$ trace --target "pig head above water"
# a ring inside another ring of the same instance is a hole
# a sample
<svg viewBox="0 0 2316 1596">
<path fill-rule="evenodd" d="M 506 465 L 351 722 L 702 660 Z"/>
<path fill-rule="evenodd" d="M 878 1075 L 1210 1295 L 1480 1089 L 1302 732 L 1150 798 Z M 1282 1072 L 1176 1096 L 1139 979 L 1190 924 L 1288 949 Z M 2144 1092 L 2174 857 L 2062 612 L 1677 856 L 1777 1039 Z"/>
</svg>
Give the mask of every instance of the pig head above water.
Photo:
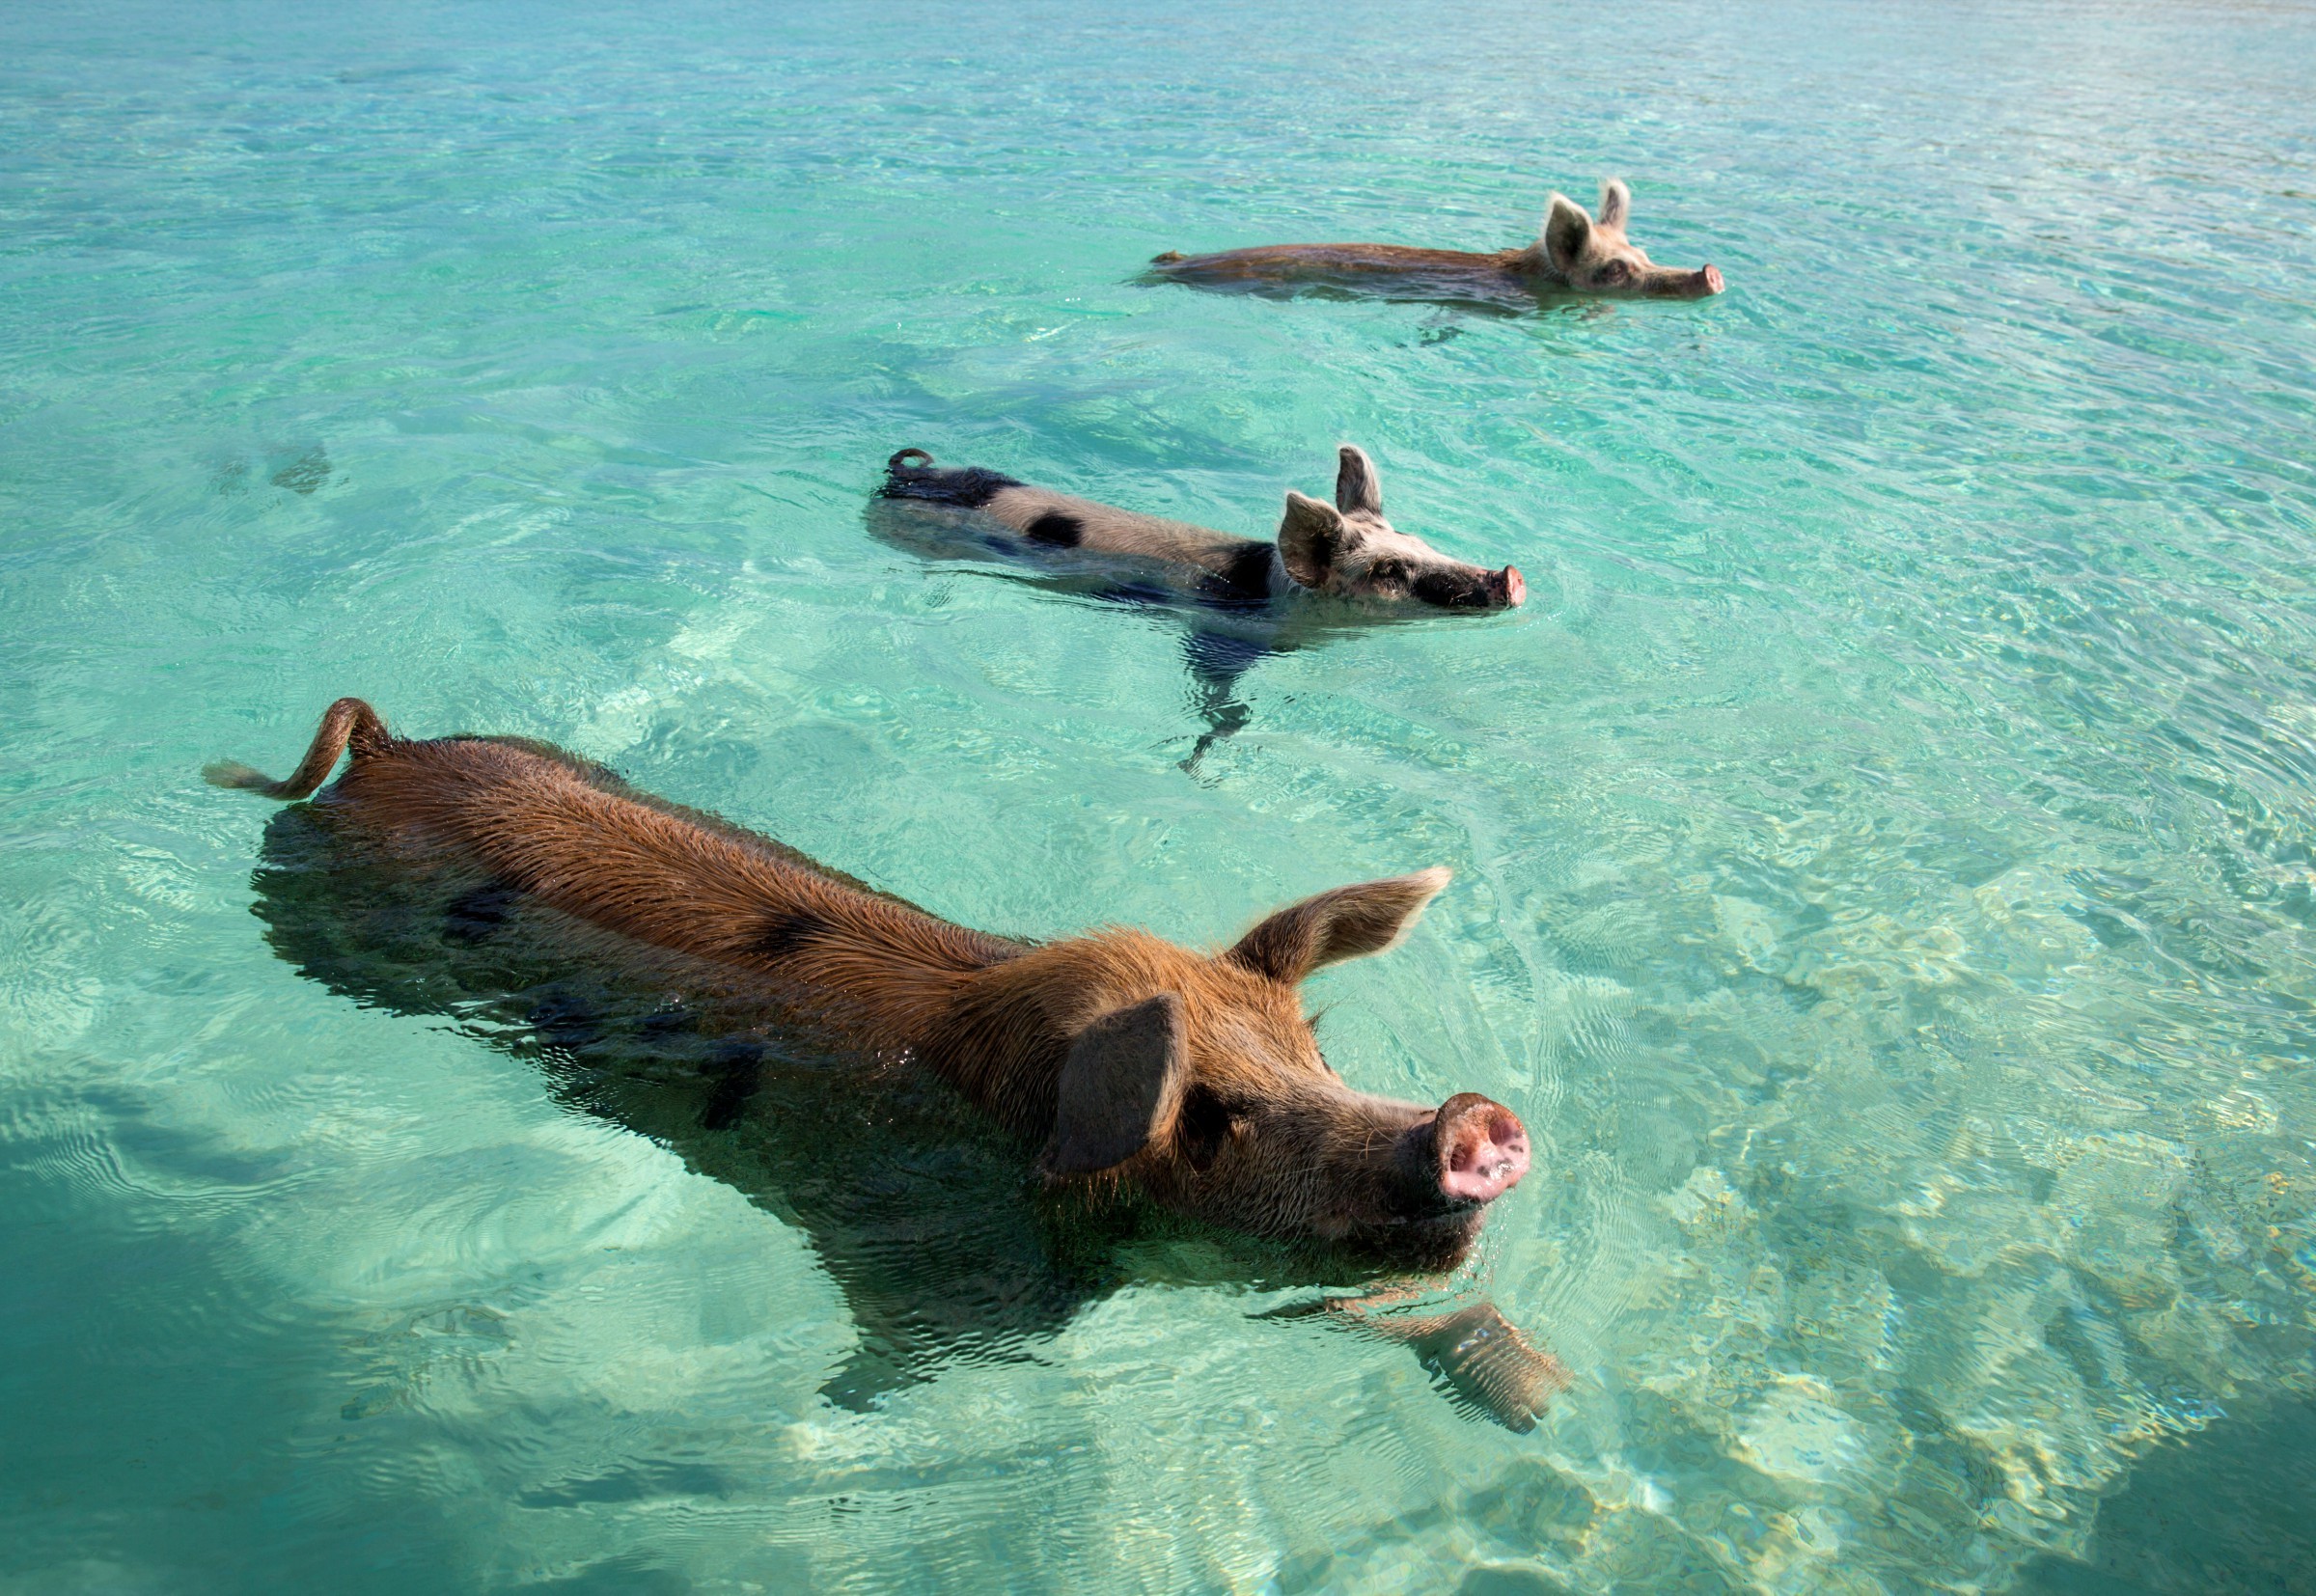
<svg viewBox="0 0 2316 1596">
<path fill-rule="evenodd" d="M 1319 290 L 1512 310 L 1549 294 L 1685 299 L 1706 298 L 1723 291 L 1723 275 L 1710 263 L 1695 270 L 1657 265 L 1626 234 L 1631 212 L 1631 190 L 1619 179 L 1603 183 L 1596 214 L 1558 192 L 1551 195 L 1538 237 L 1529 245 L 1490 252 L 1469 252 L 1365 243 L 1268 245 L 1189 256 L 1171 251 L 1152 261 L 1150 278 L 1209 289 L 1286 295 Z"/>
<path fill-rule="evenodd" d="M 295 775 L 277 784 L 240 766 L 212 766 L 211 780 L 287 799 L 314 794 L 349 744 L 354 757 L 341 781 L 269 823 L 256 906 L 279 953 L 337 992 L 404 1012 L 440 1014 L 542 1063 L 564 1097 L 653 1137 L 805 1231 L 848 1297 L 862 1345 L 827 1393 L 856 1407 L 956 1356 L 1016 1357 L 1089 1298 L 1128 1279 L 1167 1279 L 1165 1236 L 1196 1234 L 1200 1254 L 1231 1256 L 1236 1280 L 1284 1284 L 1439 1274 L 1466 1256 L 1488 1206 L 1528 1169 L 1528 1136 L 1509 1109 L 1469 1092 L 1431 1109 L 1352 1091 L 1321 1059 L 1293 986 L 1313 968 L 1391 946 L 1446 880 L 1440 870 L 1337 890 L 1282 911 L 1214 956 L 1122 929 L 1038 945 L 955 926 L 724 821 L 637 793 L 606 771 L 542 744 L 496 738 L 396 739 L 359 700 L 339 701 Z M 1479 1304 L 1500 1333 L 1440 1336 L 1441 1316 L 1353 1315 L 1365 1328 L 1410 1344 L 1463 1397 L 1518 1427 L 1560 1381 L 1555 1364 Z"/>
</svg>

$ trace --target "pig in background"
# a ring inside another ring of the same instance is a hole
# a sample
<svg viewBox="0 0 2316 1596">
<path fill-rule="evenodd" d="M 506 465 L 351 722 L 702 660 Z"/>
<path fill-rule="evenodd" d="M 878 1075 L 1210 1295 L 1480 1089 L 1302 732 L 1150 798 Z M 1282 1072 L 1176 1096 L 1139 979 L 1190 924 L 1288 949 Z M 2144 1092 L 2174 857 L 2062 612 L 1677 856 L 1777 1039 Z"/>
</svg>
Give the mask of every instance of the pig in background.
<svg viewBox="0 0 2316 1596">
<path fill-rule="evenodd" d="M 804 1233 L 843 1292 L 859 1332 L 858 1351 L 822 1388 L 833 1402 L 857 1409 L 956 1360 L 1027 1359 L 1086 1303 L 1134 1281 L 1274 1290 L 1314 1284 L 1354 1290 L 1277 1310 L 1407 1344 L 1461 1404 L 1524 1430 L 1567 1376 L 1484 1302 L 1442 1288 L 1475 1241 L 1487 1207 L 1528 1169 L 1527 1133 L 1508 1109 L 1467 1091 L 1432 1110 L 1353 1091 L 1322 1059 L 1294 988 L 1310 968 L 1390 947 L 1447 879 L 1444 870 L 1339 889 L 1273 914 L 1225 952 L 1206 956 L 1127 930 L 1041 944 L 987 935 L 944 922 L 722 820 L 639 794 L 602 767 L 521 738 L 396 739 L 359 700 L 335 704 L 296 774 L 278 784 L 237 765 L 212 767 L 211 780 L 287 799 L 315 793 L 350 741 L 355 757 L 343 781 L 268 820 L 253 887 L 270 946 L 302 974 L 356 1003 L 436 1018 L 538 1064 L 562 1101 L 649 1137 Z"/>
<path fill-rule="evenodd" d="M 1413 300 L 1495 310 L 1519 310 L 1552 295 L 1681 299 L 1706 298 L 1723 291 L 1723 278 L 1710 263 L 1695 270 L 1657 265 L 1626 234 L 1631 212 L 1631 190 L 1619 179 L 1608 179 L 1602 187 L 1596 215 L 1558 192 L 1551 195 L 1538 237 L 1528 245 L 1490 252 L 1467 252 L 1370 243 L 1272 244 L 1190 256 L 1172 250 L 1153 259 L 1147 280 L 1281 297 L 1308 294 Z"/>
<path fill-rule="evenodd" d="M 1314 645 L 1330 635 L 1394 619 L 1503 611 L 1523 603 L 1527 585 L 1515 566 L 1491 569 L 1449 557 L 1385 519 L 1379 473 L 1364 450 L 1340 446 L 1333 505 L 1288 490 L 1276 538 L 1268 541 L 1135 512 L 1033 486 L 984 468 L 943 468 L 920 449 L 894 454 L 865 517 L 872 537 L 926 559 L 1035 564 L 1037 585 L 1097 601 L 1173 611 L 1188 619 L 1182 649 L 1192 683 L 1192 707 L 1208 725 L 1182 767 L 1193 772 L 1215 742 L 1242 729 L 1251 713 L 1236 695 L 1240 677 L 1265 655 Z"/>
</svg>

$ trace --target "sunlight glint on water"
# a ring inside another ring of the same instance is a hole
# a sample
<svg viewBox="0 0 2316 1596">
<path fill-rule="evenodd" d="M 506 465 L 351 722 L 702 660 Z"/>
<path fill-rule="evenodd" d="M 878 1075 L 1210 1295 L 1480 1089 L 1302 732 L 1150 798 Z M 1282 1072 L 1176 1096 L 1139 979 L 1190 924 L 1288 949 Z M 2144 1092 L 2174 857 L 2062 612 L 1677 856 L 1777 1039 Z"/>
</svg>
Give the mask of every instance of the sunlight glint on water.
<svg viewBox="0 0 2316 1596">
<path fill-rule="evenodd" d="M 577 19 L 561 8 L 11 8 L 0 26 L 0 1589 L 1890 1589 L 1999 1587 L 2117 1555 L 2100 1504 L 2157 1443 L 2262 1456 L 2316 1381 L 2313 509 L 2316 25 L 2291 8 L 1999 6 L 1916 18 L 1808 2 L 1758 11 L 1487 8 L 827 10 L 810 18 L 686 4 Z M 797 1231 L 636 1135 L 558 1108 L 533 1066 L 442 1028 L 348 1004 L 273 956 L 246 910 L 263 806 L 199 784 L 210 757 L 284 767 L 345 691 L 419 735 L 473 729 L 549 737 L 972 924 L 1040 936 L 1114 920 L 1209 944 L 1300 892 L 1444 862 L 1458 878 L 1405 949 L 1314 981 L 1330 1059 L 1358 1086 L 1418 1098 L 1478 1088 L 1524 1116 L 1539 1168 L 1493 1218 L 1481 1278 L 1578 1383 L 1530 1437 L 1461 1417 L 1404 1352 L 1253 1313 L 1269 1296 L 1140 1286 L 1095 1304 L 1031 1362 L 958 1366 L 861 1417 L 815 1395 L 853 1342 L 844 1304 Z M 1264 532 L 1286 487 L 1324 492 L 1341 439 L 1376 456 L 1393 521 L 1465 559 L 1520 564 L 1531 595 L 1513 617 L 1353 634 L 1255 667 L 1248 729 L 1183 773 L 1197 731 L 1174 621 L 915 561 L 865 535 L 863 496 L 902 445 L 1149 511 Z M 1723 268 L 1722 300 L 1493 317 L 1412 306 L 1208 296 L 1134 280 L 1153 252 L 1330 236 L 1496 248 L 1611 171 L 1633 181 L 1636 235 L 1660 261 Z M 2226 1548 L 2231 1508 L 2189 1495 L 2168 1509 Z"/>
</svg>

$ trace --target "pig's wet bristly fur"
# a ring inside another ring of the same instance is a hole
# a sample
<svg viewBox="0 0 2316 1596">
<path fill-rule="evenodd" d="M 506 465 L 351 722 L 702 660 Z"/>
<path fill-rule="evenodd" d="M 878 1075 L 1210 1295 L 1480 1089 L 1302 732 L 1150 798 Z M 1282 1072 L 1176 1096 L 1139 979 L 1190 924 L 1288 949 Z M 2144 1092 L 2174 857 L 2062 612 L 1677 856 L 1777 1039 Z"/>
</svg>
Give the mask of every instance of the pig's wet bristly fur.
<svg viewBox="0 0 2316 1596">
<path fill-rule="evenodd" d="M 1524 602 L 1527 584 L 1514 566 L 1491 569 L 1448 557 L 1385 519 L 1379 472 L 1364 450 L 1340 446 L 1333 504 L 1288 491 L 1275 539 L 1266 541 L 1126 510 L 1039 488 L 984 468 L 942 468 L 923 449 L 904 449 L 891 456 L 868 521 L 876 537 L 937 559 L 991 554 L 1033 563 L 1107 599 L 1180 606 L 1198 615 L 1184 647 L 1209 728 L 1186 766 L 1245 722 L 1246 708 L 1234 696 L 1238 677 L 1266 653 L 1294 646 L 1291 635 L 1390 618 L 1503 611 Z"/>
<path fill-rule="evenodd" d="M 1603 185 L 1594 214 L 1558 192 L 1551 195 L 1537 238 L 1526 246 L 1490 252 L 1467 252 L 1364 243 L 1269 245 L 1190 256 L 1169 251 L 1151 261 L 1151 279 L 1219 289 L 1286 294 L 1326 291 L 1510 309 L 1551 294 L 1687 299 L 1706 298 L 1723 291 L 1723 275 L 1711 264 L 1693 270 L 1657 265 L 1626 234 L 1632 206 L 1630 189 L 1619 179 L 1608 179 Z"/>
<path fill-rule="evenodd" d="M 1150 1270 L 1118 1263 L 1178 1228 L 1239 1251 L 1244 1280 L 1307 1284 L 1453 1270 L 1475 1245 L 1487 1208 L 1529 1169 L 1529 1138 L 1510 1109 L 1468 1091 L 1433 1109 L 1353 1090 L 1324 1061 L 1295 988 L 1313 969 L 1392 947 L 1448 879 L 1440 869 L 1342 888 L 1280 910 L 1221 953 L 1201 953 L 1121 928 L 1044 944 L 986 934 L 945 921 L 722 820 L 638 793 L 606 770 L 541 743 L 497 738 L 397 739 L 359 700 L 339 701 L 293 776 L 275 783 L 241 765 L 212 766 L 211 781 L 305 803 L 272 817 L 254 885 L 272 946 L 305 974 L 366 1004 L 440 1016 L 541 1062 L 565 1098 L 653 1137 L 805 1231 L 848 1297 L 862 1345 L 827 1391 L 856 1407 L 956 1356 L 1019 1357 L 1090 1297 Z M 1499 1335 L 1452 1365 L 1494 1416 L 1517 1426 L 1533 1411 L 1484 1392 L 1503 1381 L 1507 1343 Z M 1372 1331 L 1444 1357 L 1429 1327 L 1379 1318 Z M 350 747 L 345 775 L 321 785 Z"/>
</svg>

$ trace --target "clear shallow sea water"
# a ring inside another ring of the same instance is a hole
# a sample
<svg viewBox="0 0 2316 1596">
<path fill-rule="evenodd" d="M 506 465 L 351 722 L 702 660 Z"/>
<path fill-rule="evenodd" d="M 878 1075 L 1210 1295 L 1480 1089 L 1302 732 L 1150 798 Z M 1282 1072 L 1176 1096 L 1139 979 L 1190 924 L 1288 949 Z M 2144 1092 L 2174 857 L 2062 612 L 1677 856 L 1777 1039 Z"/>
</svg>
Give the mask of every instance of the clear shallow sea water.
<svg viewBox="0 0 2316 1596">
<path fill-rule="evenodd" d="M 2009 5 L 1911 11 L 1805 3 L 1774 7 L 743 8 L 8 6 L 0 41 L 0 1590 L 1549 1590 L 2310 1589 L 2316 1469 L 2316 14 L 2297 6 Z M 1524 1114 L 1542 1164 L 1495 1215 L 1475 1280 L 1576 1378 L 1530 1436 L 1463 1417 L 1401 1350 L 1269 1320 L 1230 1290 L 1134 1288 L 1089 1307 L 1033 1362 L 955 1367 L 863 1417 L 815 1394 L 853 1344 L 844 1304 L 797 1232 L 664 1147 L 558 1105 L 536 1067 L 433 1022 L 354 1006 L 272 955 L 248 909 L 264 805 L 199 784 L 211 757 L 287 768 L 330 698 L 355 691 L 417 735 L 474 729 L 552 738 L 973 924 L 1041 935 L 1119 920 L 1209 944 L 1304 891 L 1443 862 L 1458 876 L 1406 949 L 1315 980 L 1330 1058 L 1356 1085 L 1426 1099 L 1475 1087 Z M 1255 667 L 1248 728 L 1185 775 L 1196 717 L 1172 622 L 912 558 L 865 535 L 863 496 L 903 444 L 1139 509 L 1258 532 L 1288 486 L 1323 491 L 1340 439 L 1375 454 L 1397 523 L 1530 580 L 1514 617 L 1351 634 Z M 1496 248 L 1609 172 L 1633 181 L 1639 240 L 1731 284 L 1703 306 L 1562 306 L 1509 319 L 1402 305 L 1219 298 L 1133 281 L 1151 253 L 1323 236 Z"/>
</svg>

